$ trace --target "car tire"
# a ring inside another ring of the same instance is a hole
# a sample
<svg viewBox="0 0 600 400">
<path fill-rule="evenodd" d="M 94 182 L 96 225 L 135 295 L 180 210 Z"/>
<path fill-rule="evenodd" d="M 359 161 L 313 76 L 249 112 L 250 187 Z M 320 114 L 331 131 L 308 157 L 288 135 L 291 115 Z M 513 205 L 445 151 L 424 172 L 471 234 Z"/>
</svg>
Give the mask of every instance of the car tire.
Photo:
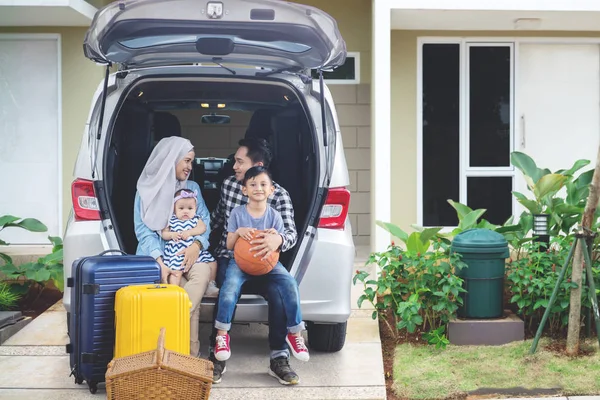
<svg viewBox="0 0 600 400">
<path fill-rule="evenodd" d="M 311 349 L 323 352 L 336 352 L 341 350 L 345 343 L 347 326 L 347 322 L 331 324 L 318 324 L 311 321 L 307 322 L 308 338 L 308 343 Z"/>
</svg>

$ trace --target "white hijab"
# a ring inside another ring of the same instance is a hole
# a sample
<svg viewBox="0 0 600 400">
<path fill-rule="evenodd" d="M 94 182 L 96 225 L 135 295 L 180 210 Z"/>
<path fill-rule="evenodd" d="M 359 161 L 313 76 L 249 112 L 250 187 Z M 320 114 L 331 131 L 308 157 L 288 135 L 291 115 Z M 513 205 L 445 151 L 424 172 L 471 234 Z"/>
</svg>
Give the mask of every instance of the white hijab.
<svg viewBox="0 0 600 400">
<path fill-rule="evenodd" d="M 175 192 L 180 189 L 185 188 L 187 180 L 179 181 L 176 176 L 176 164 L 184 158 L 186 154 L 193 150 L 193 146 L 189 140 L 181 137 L 173 136 L 162 139 L 153 150 L 137 182 L 137 188 L 141 201 L 141 217 L 146 226 L 155 232 L 166 228 L 169 219 L 173 212 L 173 201 Z"/>
</svg>

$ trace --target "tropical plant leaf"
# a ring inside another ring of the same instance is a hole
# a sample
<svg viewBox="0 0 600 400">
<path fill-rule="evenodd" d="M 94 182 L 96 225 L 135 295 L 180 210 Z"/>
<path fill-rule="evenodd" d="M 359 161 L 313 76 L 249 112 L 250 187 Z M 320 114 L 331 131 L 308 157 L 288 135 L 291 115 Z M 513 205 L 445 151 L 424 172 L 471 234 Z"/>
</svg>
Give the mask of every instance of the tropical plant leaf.
<svg viewBox="0 0 600 400">
<path fill-rule="evenodd" d="M 62 292 L 64 292 L 64 275 L 61 273 L 53 277 L 52 280 L 57 289 L 58 289 Z"/>
<path fill-rule="evenodd" d="M 456 210 L 459 221 L 460 221 L 467 215 L 473 211 L 470 207 L 459 202 L 456 202 L 448 198 L 447 202 Z"/>
<path fill-rule="evenodd" d="M 579 176 L 574 182 L 576 183 L 578 188 L 587 187 L 588 187 L 592 180 L 594 172 L 594 169 L 581 173 Z"/>
<path fill-rule="evenodd" d="M 22 272 L 24 272 L 26 278 L 30 280 L 34 280 L 35 281 L 37 277 L 38 264 L 37 263 L 33 263 L 29 262 L 31 263 L 26 263 L 20 266 L 21 273 Z"/>
<path fill-rule="evenodd" d="M 542 209 L 541 205 L 539 204 L 535 201 L 527 198 L 526 196 L 519 192 L 513 191 L 513 195 L 517 198 L 518 202 L 522 204 L 525 207 L 533 214 L 537 214 L 541 213 Z"/>
<path fill-rule="evenodd" d="M 529 190 L 533 192 L 534 188 L 535 188 L 535 184 L 534 180 L 530 177 L 528 176 L 524 176 L 524 179 L 526 183 Z"/>
<path fill-rule="evenodd" d="M 516 151 L 511 153 L 511 164 L 518 168 L 525 176 L 531 178 L 533 185 L 537 182 L 541 176 L 540 171 L 535 162 L 531 157 L 526 154 L 521 152 Z"/>
<path fill-rule="evenodd" d="M 547 174 L 540 178 L 540 180 L 535 184 L 534 191 L 535 196 L 538 200 L 555 193 L 559 191 L 564 185 L 568 178 L 568 177 L 558 174 Z"/>
<path fill-rule="evenodd" d="M 478 228 L 480 228 L 492 230 L 496 230 L 498 227 L 497 225 L 493 224 L 488 221 L 484 219 L 481 219 L 476 226 Z"/>
<path fill-rule="evenodd" d="M 9 243 L 1 239 L 0 240 L 0 245 L 5 246 L 9 245 Z"/>
<path fill-rule="evenodd" d="M 35 280 L 40 283 L 48 281 L 50 278 L 50 271 L 45 268 L 41 268 L 36 271 L 36 276 Z"/>
<path fill-rule="evenodd" d="M 568 182 L 566 185 L 567 195 L 565 200 L 567 204 L 572 205 L 576 205 L 586 199 L 589 193 L 589 187 L 587 186 L 581 188 L 577 186 L 577 183 L 573 182 Z"/>
<path fill-rule="evenodd" d="M 426 228 L 421 232 L 420 233 L 420 240 L 424 243 L 428 241 L 438 233 L 442 228 L 440 227 L 436 227 L 432 228 Z"/>
<path fill-rule="evenodd" d="M 54 247 L 62 246 L 63 244 L 63 242 L 61 238 L 56 236 L 48 236 L 49 241 L 51 242 Z"/>
<path fill-rule="evenodd" d="M 63 249 L 59 250 L 51 253 L 39 259 L 38 262 L 42 264 L 51 264 L 59 262 L 62 262 L 63 258 Z"/>
<path fill-rule="evenodd" d="M 1 273 L 8 277 L 11 277 L 20 273 L 19 269 L 13 264 L 11 263 L 7 263 L 4 265 L 0 266 L 0 273 Z"/>
<path fill-rule="evenodd" d="M 421 234 L 418 232 L 413 232 L 408 238 L 406 242 L 407 251 L 415 253 L 419 253 L 423 254 L 429 249 L 430 243 L 429 241 L 423 242 L 420 237 Z"/>
<path fill-rule="evenodd" d="M 521 225 L 505 225 L 507 226 L 502 226 L 498 227 L 495 231 L 502 234 L 507 233 L 518 232 L 522 230 L 522 229 Z"/>
<path fill-rule="evenodd" d="M 479 210 L 474 210 L 472 211 L 468 214 L 460 221 L 459 226 L 460 229 L 465 230 L 473 228 L 477 224 L 477 220 L 488 210 L 484 209 L 477 209 Z"/>
<path fill-rule="evenodd" d="M 582 168 L 590 164 L 590 160 L 581 159 L 576 161 L 575 161 L 574 165 L 569 169 L 565 171 L 566 170 L 561 170 L 556 172 L 557 174 L 561 174 L 567 176 L 573 176 L 575 172 L 576 172 Z"/>
<path fill-rule="evenodd" d="M 4 227 L 17 221 L 21 218 L 10 215 L 2 215 L 4 216 L 0 216 L 0 229 L 4 228 Z"/>
<path fill-rule="evenodd" d="M 416 224 L 411 224 L 411 229 L 412 227 L 415 231 L 422 232 L 425 228 Z"/>
<path fill-rule="evenodd" d="M 15 223 L 6 224 L 6 227 L 19 227 L 23 229 L 27 230 L 31 232 L 47 232 L 47 227 L 42 222 L 36 219 L 32 218 L 27 218 Z"/>
<path fill-rule="evenodd" d="M 0 259 L 2 259 L 5 263 L 6 264 L 12 264 L 13 262 L 11 257 L 6 254 L 2 253 L 0 253 Z"/>
<path fill-rule="evenodd" d="M 553 210 L 557 213 L 569 215 L 582 215 L 584 211 L 584 207 L 578 207 L 574 205 L 566 204 L 558 204 Z"/>
<path fill-rule="evenodd" d="M 408 238 L 408 234 L 399 227 L 398 226 L 394 224 L 381 221 L 377 220 L 376 224 L 391 234 L 405 243 L 407 243 Z"/>
</svg>

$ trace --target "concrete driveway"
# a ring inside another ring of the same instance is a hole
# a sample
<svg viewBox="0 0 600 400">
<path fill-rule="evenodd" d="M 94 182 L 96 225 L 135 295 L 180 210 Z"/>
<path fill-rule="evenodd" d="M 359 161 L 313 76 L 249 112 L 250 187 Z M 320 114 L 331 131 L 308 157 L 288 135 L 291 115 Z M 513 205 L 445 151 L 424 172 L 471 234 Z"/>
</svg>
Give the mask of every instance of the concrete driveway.
<svg viewBox="0 0 600 400">
<path fill-rule="evenodd" d="M 217 399 L 381 399 L 386 398 L 381 350 L 377 322 L 371 319 L 371 311 L 367 309 L 356 309 L 356 300 L 360 294 L 360 289 L 353 287 L 352 304 L 354 309 L 349 322 L 345 347 L 338 354 L 311 352 L 311 361 L 305 364 L 292 358 L 292 366 L 300 376 L 300 383 L 294 387 L 284 387 L 266 373 L 269 364 L 267 336 L 267 327 L 263 325 L 236 325 L 232 330 L 234 350 L 221 384 L 212 387 L 210 399 Z M 86 385 L 75 385 L 69 374 L 69 362 L 64 347 L 68 341 L 66 330 L 66 312 L 59 302 L 0 346 L 0 399 L 37 399 L 56 400 L 105 398 L 104 386 L 100 386 L 95 396 L 90 394 Z M 202 351 L 206 356 L 209 324 L 203 324 L 201 331 Z M 356 267 L 361 268 L 367 255 L 366 248 L 358 248 Z"/>
</svg>

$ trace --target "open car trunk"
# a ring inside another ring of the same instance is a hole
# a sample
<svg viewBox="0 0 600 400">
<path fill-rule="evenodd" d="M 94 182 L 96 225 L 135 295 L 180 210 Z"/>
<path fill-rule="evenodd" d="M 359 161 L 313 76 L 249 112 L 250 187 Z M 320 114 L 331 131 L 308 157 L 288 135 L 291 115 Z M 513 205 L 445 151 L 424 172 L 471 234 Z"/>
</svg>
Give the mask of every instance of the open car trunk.
<svg viewBox="0 0 600 400">
<path fill-rule="evenodd" d="M 318 190 L 319 162 L 314 126 L 306 114 L 304 105 L 294 90 L 285 82 L 265 81 L 245 79 L 177 78 L 153 78 L 137 81 L 126 95 L 107 139 L 103 168 L 106 202 L 119 244 L 126 253 L 135 254 L 137 243 L 133 222 L 133 207 L 137 181 L 152 150 L 160 139 L 171 136 L 182 136 L 190 139 L 195 148 L 196 158 L 190 178 L 198 183 L 210 212 L 217 206 L 222 180 L 233 174 L 231 158 L 238 146 L 239 139 L 250 136 L 262 137 L 270 143 L 273 154 L 273 160 L 270 167 L 274 180 L 289 192 L 294 206 L 298 242 L 293 249 L 281 255 L 280 260 L 289 271 L 310 220 L 318 220 L 319 212 L 316 199 Z M 210 242 L 213 250 L 221 234 L 213 229 Z M 223 123 L 226 119 L 218 115 L 231 117 L 229 123 Z"/>
</svg>

